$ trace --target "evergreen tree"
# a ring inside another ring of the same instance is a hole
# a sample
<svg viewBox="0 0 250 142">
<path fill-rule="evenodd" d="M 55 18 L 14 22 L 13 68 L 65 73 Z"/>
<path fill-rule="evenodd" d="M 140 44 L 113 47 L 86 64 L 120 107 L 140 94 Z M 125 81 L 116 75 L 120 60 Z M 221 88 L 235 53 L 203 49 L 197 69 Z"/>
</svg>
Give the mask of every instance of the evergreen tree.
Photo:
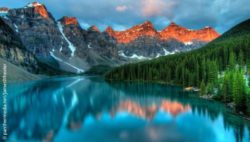
<svg viewBox="0 0 250 142">
<path fill-rule="evenodd" d="M 245 66 L 244 65 L 244 58 L 242 50 L 240 50 L 239 57 L 238 58 L 238 62 L 241 67 Z"/>
<path fill-rule="evenodd" d="M 209 61 L 208 64 L 208 83 L 212 83 L 210 84 L 214 86 L 217 81 L 218 77 L 218 70 L 217 65 L 215 61 Z"/>
<path fill-rule="evenodd" d="M 233 88 L 232 93 L 235 105 L 235 107 L 237 111 L 244 110 L 245 110 L 245 84 L 243 76 L 243 73 L 239 71 L 237 71 L 234 73 L 233 82 Z"/>
<path fill-rule="evenodd" d="M 250 74 L 250 60 L 249 58 L 247 65 L 247 72 L 249 76 Z"/>
<path fill-rule="evenodd" d="M 233 50 L 230 50 L 229 61 L 229 67 L 232 71 L 234 69 L 235 65 L 235 57 L 233 52 L 231 51 Z"/>
<path fill-rule="evenodd" d="M 202 81 L 200 85 L 200 95 L 203 96 L 201 95 L 206 95 L 206 86 L 203 80 Z"/>
<path fill-rule="evenodd" d="M 247 115 L 250 116 L 250 91 L 248 91 L 246 95 L 247 100 L 246 103 L 247 101 L 246 107 L 247 105 Z"/>
<path fill-rule="evenodd" d="M 221 95 L 222 93 L 225 102 L 230 102 L 232 99 L 230 91 L 231 87 L 230 89 L 230 79 L 227 71 L 224 76 L 223 85 L 222 86 L 222 90 Z"/>
<path fill-rule="evenodd" d="M 212 83 L 208 83 L 207 86 L 207 88 L 206 89 L 208 94 L 210 95 L 214 93 L 214 88 Z"/>
</svg>

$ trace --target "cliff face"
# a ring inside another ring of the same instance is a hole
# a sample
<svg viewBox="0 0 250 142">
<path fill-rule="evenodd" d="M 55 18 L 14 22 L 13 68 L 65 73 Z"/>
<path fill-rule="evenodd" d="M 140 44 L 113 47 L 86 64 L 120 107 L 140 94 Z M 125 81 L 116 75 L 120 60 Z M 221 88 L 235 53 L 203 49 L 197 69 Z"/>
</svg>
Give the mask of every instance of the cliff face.
<svg viewBox="0 0 250 142">
<path fill-rule="evenodd" d="M 57 24 L 53 17 L 47 11 L 45 6 L 40 4 L 34 3 L 32 3 L 23 8 L 15 9 L 10 9 L 5 20 L 12 28 L 21 39 L 21 40 L 27 49 L 34 54 L 37 58 L 42 59 L 47 59 L 49 56 L 50 51 L 54 50 L 58 50 L 63 47 L 65 54 L 70 54 L 70 52 L 67 48 L 66 49 L 67 45 L 66 41 L 62 40 L 62 37 L 60 32 L 57 26 Z"/>
<path fill-rule="evenodd" d="M 0 58 L 2 58 L 18 66 L 23 67 L 27 70 L 34 73 L 38 71 L 38 64 L 34 56 L 35 55 L 33 55 L 27 51 L 16 34 L 15 33 L 8 25 L 4 23 L 2 19 L 0 17 Z"/>
<path fill-rule="evenodd" d="M 76 18 L 74 17 L 69 17 L 66 16 L 62 17 L 59 21 L 64 25 L 78 25 L 78 22 Z"/>
<path fill-rule="evenodd" d="M 75 52 L 75 56 L 76 56 L 82 60 L 82 62 L 85 62 L 85 65 L 90 66 L 98 65 L 103 64 L 112 64 L 118 61 L 119 60 L 118 53 L 116 46 L 116 41 L 111 37 L 108 34 L 100 32 L 100 30 L 95 26 L 90 27 L 87 31 L 81 28 L 77 20 L 77 19 L 70 17 L 64 17 L 59 20 L 59 21 L 62 25 L 63 33 L 64 33 L 66 38 L 76 47 Z"/>
</svg>

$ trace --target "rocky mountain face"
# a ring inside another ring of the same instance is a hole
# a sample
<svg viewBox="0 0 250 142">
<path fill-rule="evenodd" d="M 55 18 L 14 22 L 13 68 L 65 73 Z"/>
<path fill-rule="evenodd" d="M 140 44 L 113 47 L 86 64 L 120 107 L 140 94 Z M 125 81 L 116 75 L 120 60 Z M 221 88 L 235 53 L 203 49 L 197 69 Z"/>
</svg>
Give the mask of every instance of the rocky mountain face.
<svg viewBox="0 0 250 142">
<path fill-rule="evenodd" d="M 61 49 L 63 49 L 64 56 L 70 56 L 70 50 L 66 47 L 68 46 L 66 41 L 62 40 L 62 36 L 60 32 L 56 22 L 52 16 L 47 10 L 45 6 L 35 2 L 28 5 L 23 8 L 14 9 L 10 9 L 7 14 L 4 18 L 5 22 L 13 29 L 20 38 L 22 42 L 26 48 L 28 50 L 36 56 L 40 61 L 48 64 L 52 66 L 57 66 L 57 61 L 51 57 L 51 51 L 58 51 Z"/>
<path fill-rule="evenodd" d="M 156 37 L 158 36 L 158 32 L 155 29 L 153 25 L 150 21 L 146 21 L 145 23 L 138 25 L 135 26 L 127 30 L 123 31 L 115 31 L 110 27 L 106 29 L 106 31 L 108 34 L 116 39 L 118 43 L 122 43 L 124 44 L 129 43 L 133 41 L 142 36 Z"/>
<path fill-rule="evenodd" d="M 14 33 L 20 40 L 24 47 L 28 51 L 41 62 L 53 68 L 59 69 L 68 72 L 81 73 L 87 70 L 93 66 L 102 65 L 109 65 L 113 66 L 129 62 L 154 58 L 166 55 L 173 54 L 177 52 L 182 52 L 197 48 L 216 38 L 219 34 L 211 28 L 207 28 L 199 30 L 189 30 L 173 23 L 159 33 L 150 21 L 148 21 L 124 31 L 116 31 L 109 27 L 102 33 L 96 26 L 93 26 L 88 29 L 82 29 L 78 21 L 75 17 L 69 17 L 65 16 L 58 20 L 56 20 L 43 4 L 33 2 L 22 8 L 12 9 L 4 8 L 0 8 L 0 19 L 10 27 Z"/>
<path fill-rule="evenodd" d="M 127 30 L 123 31 L 114 31 L 111 26 L 107 28 L 106 31 L 108 34 L 116 39 L 118 43 L 122 44 L 129 43 L 133 41 L 142 36 L 146 36 L 153 37 L 157 38 L 161 40 L 169 40 L 174 39 L 180 42 L 186 43 L 196 41 L 209 42 L 214 39 L 218 37 L 220 35 L 214 29 L 210 27 L 206 27 L 202 29 L 198 30 L 193 30 L 180 26 L 173 22 L 169 23 L 171 24 L 161 31 L 158 32 L 150 21 L 147 21 L 142 24 L 138 25 L 137 25 Z"/>
<path fill-rule="evenodd" d="M 37 60 L 35 59 L 34 55 L 27 51 L 19 38 L 11 28 L 6 24 L 4 22 L 1 18 L 0 21 L 0 58 L 4 59 L 9 62 L 18 66 L 22 67 L 31 72 L 38 72 L 39 67 L 38 66 Z"/>
<path fill-rule="evenodd" d="M 66 38 L 74 45 L 75 49 L 75 56 L 81 59 L 82 60 L 80 61 L 85 63 L 85 67 L 96 66 L 94 65 L 104 64 L 108 65 L 113 64 L 120 64 L 118 63 L 122 60 L 119 60 L 118 52 L 116 46 L 116 41 L 111 37 L 108 34 L 100 32 L 98 28 L 94 26 L 91 27 L 87 30 L 82 29 L 79 24 L 76 18 L 72 17 L 62 17 L 58 22 L 62 27 L 62 31 Z"/>
<path fill-rule="evenodd" d="M 180 26 L 172 22 L 172 23 L 163 30 L 159 32 L 155 29 L 153 25 L 149 20 L 143 23 L 135 26 L 127 30 L 123 31 L 115 31 L 111 28 L 113 27 L 109 27 L 104 31 L 117 40 L 117 45 L 119 50 L 119 54 L 123 57 L 133 59 L 133 58 L 142 59 L 150 59 L 166 55 L 173 54 L 177 52 L 182 52 L 191 50 L 200 47 L 214 39 L 218 37 L 219 35 L 215 30 L 210 27 L 207 27 L 203 29 L 197 30 L 191 30 Z"/>
<path fill-rule="evenodd" d="M 64 17 L 58 21 L 55 20 L 53 16 L 49 13 L 44 5 L 35 2 L 29 4 L 22 8 L 14 9 L 10 9 L 2 15 L 2 19 L 11 27 L 20 38 L 22 42 L 26 49 L 32 53 L 42 62 L 47 64 L 52 67 L 61 69 L 65 71 L 71 72 L 80 73 L 94 65 L 102 64 L 102 63 L 113 64 L 113 62 L 111 63 L 110 58 L 114 52 L 109 51 L 115 46 L 110 46 L 110 48 L 105 48 L 106 45 L 110 45 L 109 36 L 105 34 L 96 32 L 91 30 L 87 31 L 82 29 L 75 18 Z M 102 50 L 97 49 L 91 50 L 89 49 L 94 46 L 100 48 L 101 46 Z M 98 53 L 94 52 L 98 50 Z M 109 60 L 106 62 L 106 58 Z M 104 58 L 102 55 L 107 57 Z"/>
</svg>

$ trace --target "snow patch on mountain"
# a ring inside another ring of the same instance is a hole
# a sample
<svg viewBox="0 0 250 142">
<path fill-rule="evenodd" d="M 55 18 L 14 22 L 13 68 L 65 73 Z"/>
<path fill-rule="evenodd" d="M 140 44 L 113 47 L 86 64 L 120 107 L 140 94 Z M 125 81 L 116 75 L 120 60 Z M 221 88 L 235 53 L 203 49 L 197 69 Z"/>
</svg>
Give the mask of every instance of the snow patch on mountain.
<svg viewBox="0 0 250 142">
<path fill-rule="evenodd" d="M 138 56 L 138 55 L 134 53 L 132 56 L 128 56 L 123 53 L 125 52 L 119 51 L 119 55 L 126 58 L 135 59 L 144 60 L 148 60 L 152 58 L 142 56 Z"/>
<path fill-rule="evenodd" d="M 0 15 L 1 17 L 5 17 L 8 13 L 8 11 L 0 11 Z"/>
<path fill-rule="evenodd" d="M 157 53 L 156 56 L 151 58 L 152 57 L 141 56 L 143 55 L 138 55 L 134 53 L 133 52 L 132 56 L 128 56 L 121 50 L 117 53 L 119 53 L 119 56 L 126 58 L 134 59 L 145 60 L 150 60 L 154 58 L 158 58 L 158 57 L 170 55 L 175 54 L 180 52 L 179 50 L 175 50 L 171 51 L 171 52 L 167 50 L 164 48 L 162 48 L 163 52 L 165 53 L 161 54 L 163 53 Z"/>
<path fill-rule="evenodd" d="M 164 48 L 163 47 L 164 55 L 169 55 L 171 53 L 168 51 Z"/>
<path fill-rule="evenodd" d="M 81 73 L 85 71 L 67 62 L 56 56 L 55 56 L 53 52 L 50 52 L 50 54 L 54 59 L 67 65 L 77 70 L 77 73 Z"/>
<path fill-rule="evenodd" d="M 194 43 L 190 41 L 188 42 L 184 42 L 184 43 L 186 46 L 191 45 Z"/>
<path fill-rule="evenodd" d="M 175 50 L 171 52 L 167 51 L 164 47 L 163 49 L 164 53 L 164 56 L 169 55 L 170 55 L 180 52 L 177 50 Z"/>
<path fill-rule="evenodd" d="M 9 10 L 7 7 L 0 7 L 0 16 L 6 16 Z"/>
<path fill-rule="evenodd" d="M 152 58 L 141 56 L 136 55 L 138 54 L 134 54 L 128 58 L 143 60 L 147 60 Z"/>
<path fill-rule="evenodd" d="M 19 32 L 18 26 L 15 24 L 14 23 L 15 31 L 18 32 Z"/>
<path fill-rule="evenodd" d="M 89 49 L 93 48 L 91 47 L 91 43 L 89 43 L 88 46 Z"/>
<path fill-rule="evenodd" d="M 163 56 L 159 53 L 157 53 L 156 58 L 161 57 L 159 56 Z"/>
<path fill-rule="evenodd" d="M 8 13 L 8 11 L 0 11 L 0 14 L 4 14 L 3 15 Z"/>
<path fill-rule="evenodd" d="M 37 2 L 32 2 L 34 3 L 30 3 L 24 8 L 33 7 L 42 6 L 42 4 Z"/>
<path fill-rule="evenodd" d="M 65 35 L 63 31 L 63 27 L 61 23 L 59 22 L 58 21 L 58 26 L 59 30 L 63 37 L 66 41 L 68 43 L 68 47 L 71 51 L 71 56 L 75 56 L 74 55 L 76 49 L 75 46 L 71 43 Z"/>
</svg>

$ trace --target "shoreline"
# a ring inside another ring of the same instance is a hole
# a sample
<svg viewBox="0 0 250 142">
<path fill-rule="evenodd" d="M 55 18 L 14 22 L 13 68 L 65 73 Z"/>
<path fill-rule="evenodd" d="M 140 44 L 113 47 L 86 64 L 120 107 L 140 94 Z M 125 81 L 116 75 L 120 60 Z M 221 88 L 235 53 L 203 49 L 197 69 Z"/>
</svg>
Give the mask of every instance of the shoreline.
<svg viewBox="0 0 250 142">
<path fill-rule="evenodd" d="M 184 92 L 200 92 L 198 91 L 185 91 L 185 89 L 184 91 L 185 87 L 181 85 L 168 83 L 163 81 L 150 81 L 134 80 L 118 80 L 106 79 L 104 76 L 105 81 L 110 82 L 130 82 L 135 83 L 133 82 L 148 83 L 152 83 L 161 84 L 175 86 L 182 87 L 183 89 Z M 234 109 L 234 108 L 229 107 L 227 104 L 221 101 L 217 100 L 213 98 L 213 95 L 204 95 L 202 96 L 197 96 L 198 98 L 206 100 L 215 101 L 223 104 L 225 107 L 226 108 L 230 110 L 231 109 L 231 113 L 234 115 L 236 115 L 248 121 L 250 121 L 250 116 L 248 116 L 240 114 L 240 112 L 235 112 L 234 110 L 232 112 L 232 109 Z"/>
<path fill-rule="evenodd" d="M 250 121 L 250 116 L 249 116 L 242 114 L 240 113 L 242 112 L 236 112 L 232 106 L 231 108 L 229 104 L 231 103 L 225 103 L 221 101 L 217 100 L 213 98 L 213 95 L 202 95 L 204 96 L 199 96 L 199 98 L 206 100 L 219 102 L 220 103 L 224 105 L 226 109 L 227 109 L 234 115 L 236 115 L 248 121 Z"/>
</svg>

